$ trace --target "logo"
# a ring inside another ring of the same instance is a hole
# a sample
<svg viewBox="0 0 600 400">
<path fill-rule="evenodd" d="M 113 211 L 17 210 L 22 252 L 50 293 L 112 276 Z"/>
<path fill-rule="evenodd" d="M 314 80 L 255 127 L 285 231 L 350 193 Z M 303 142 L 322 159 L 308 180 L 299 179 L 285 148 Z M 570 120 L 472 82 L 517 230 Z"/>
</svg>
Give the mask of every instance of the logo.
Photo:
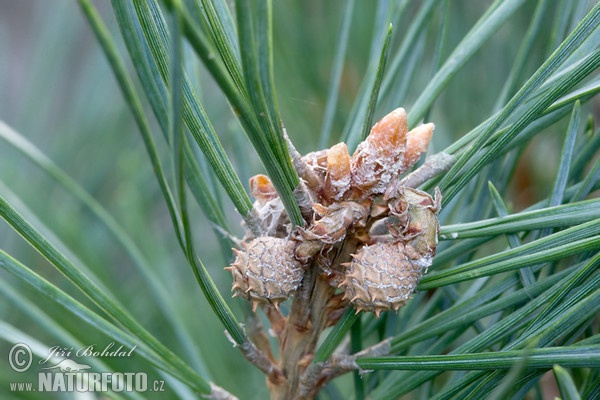
<svg viewBox="0 0 600 400">
<path fill-rule="evenodd" d="M 10 391 L 16 392 L 129 392 L 164 391 L 164 380 L 155 380 L 149 385 L 147 374 L 143 372 L 96 372 L 92 366 L 79 360 L 80 357 L 94 358 L 125 357 L 130 357 L 137 346 L 127 349 L 122 346 L 117 347 L 114 342 L 102 348 L 95 345 L 84 346 L 78 349 L 70 347 L 54 346 L 48 349 L 47 356 L 39 360 L 38 381 L 36 387 L 34 382 L 10 382 Z M 20 373 L 27 371 L 33 367 L 33 353 L 30 346 L 24 343 L 16 343 L 10 350 L 8 356 L 9 365 L 15 372 Z"/>
<path fill-rule="evenodd" d="M 83 370 L 90 369 L 90 366 L 85 364 L 80 364 L 72 360 L 68 359 L 64 359 L 55 365 L 47 368 L 41 368 L 44 369 L 50 369 L 59 368 L 61 372 L 79 372 Z"/>
<path fill-rule="evenodd" d="M 8 358 L 9 358 L 9 364 L 14 371 L 19 372 L 24 372 L 28 370 L 32 363 L 32 353 L 31 348 L 27 345 L 23 343 L 16 343 L 10 350 Z"/>
</svg>

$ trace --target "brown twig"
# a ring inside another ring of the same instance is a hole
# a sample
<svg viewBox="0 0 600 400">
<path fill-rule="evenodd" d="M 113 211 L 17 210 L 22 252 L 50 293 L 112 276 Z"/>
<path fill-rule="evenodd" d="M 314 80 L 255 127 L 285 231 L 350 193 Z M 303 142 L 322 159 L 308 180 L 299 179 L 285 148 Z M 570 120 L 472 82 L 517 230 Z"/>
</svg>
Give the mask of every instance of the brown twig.
<svg viewBox="0 0 600 400">
<path fill-rule="evenodd" d="M 262 305 L 262 309 L 269 320 L 271 326 L 270 330 L 274 336 L 278 339 L 280 343 L 282 342 L 283 338 L 282 339 L 283 332 L 287 322 L 287 318 L 282 314 L 280 310 L 271 303 L 266 304 Z"/>
<path fill-rule="evenodd" d="M 238 400 L 238 398 L 225 390 L 222 388 L 212 383 L 210 383 L 211 390 L 211 394 L 205 395 L 202 397 L 209 400 Z"/>
<path fill-rule="evenodd" d="M 363 350 L 353 355 L 335 354 L 331 356 L 327 362 L 312 364 L 306 371 L 302 377 L 300 388 L 301 388 L 300 395 L 309 398 L 313 398 L 317 393 L 320 388 L 333 379 L 348 372 L 354 371 L 367 372 L 360 369 L 359 365 L 355 362 L 358 357 L 373 356 L 380 356 L 389 354 L 391 347 L 391 337 L 377 344 Z"/>
<path fill-rule="evenodd" d="M 271 384 L 278 385 L 285 380 L 285 378 L 281 370 L 262 352 L 249 340 L 246 340 L 240 347 L 241 351 L 247 359 L 264 373 Z"/>
<path fill-rule="evenodd" d="M 258 349 L 259 350 L 275 364 L 275 358 L 273 354 L 267 334 L 260 320 L 255 313 L 249 316 L 246 324 L 249 337 L 255 344 Z"/>
<path fill-rule="evenodd" d="M 238 347 L 241 351 L 245 358 L 249 360 L 254 365 L 265 374 L 269 383 L 277 385 L 280 385 L 285 378 L 282 372 L 270 358 L 257 348 L 255 344 L 246 337 L 244 343 L 240 344 L 236 343 L 226 330 L 225 333 L 229 340 L 233 343 L 234 347 Z"/>
<path fill-rule="evenodd" d="M 306 183 L 307 188 L 314 192 L 321 189 L 323 183 L 320 178 L 316 175 L 312 169 L 302 158 L 302 156 L 297 150 L 291 141 L 284 127 L 283 131 L 286 143 L 295 168 L 300 178 L 304 180 Z"/>
<path fill-rule="evenodd" d="M 298 399 L 300 378 L 312 360 L 319 337 L 325 327 L 327 319 L 325 306 L 335 290 L 326 281 L 319 277 L 317 265 L 312 265 L 306 272 L 302 285 L 296 293 L 284 332 L 281 350 L 282 369 L 287 381 L 272 389 L 270 398 L 279 400 L 288 399 Z"/>
<path fill-rule="evenodd" d="M 447 153 L 441 152 L 427 158 L 421 167 L 410 173 L 399 182 L 399 186 L 404 186 L 414 188 L 418 187 L 427 181 L 440 174 L 449 170 L 454 164 L 457 158 Z"/>
</svg>

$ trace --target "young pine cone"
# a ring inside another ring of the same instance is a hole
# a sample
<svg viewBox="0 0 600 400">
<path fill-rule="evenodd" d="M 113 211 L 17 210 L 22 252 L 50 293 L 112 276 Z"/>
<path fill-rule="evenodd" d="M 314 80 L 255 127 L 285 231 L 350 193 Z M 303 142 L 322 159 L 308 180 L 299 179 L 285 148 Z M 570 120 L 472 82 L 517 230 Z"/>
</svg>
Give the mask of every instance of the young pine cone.
<svg viewBox="0 0 600 400">
<path fill-rule="evenodd" d="M 234 280 L 232 288 L 235 292 L 234 296 L 239 295 L 252 301 L 254 311 L 259 303 L 272 303 L 277 307 L 279 302 L 286 300 L 293 291 L 297 289 L 302 279 L 304 270 L 301 263 L 294 258 L 294 242 L 279 238 L 269 237 L 258 237 L 245 245 L 244 251 L 233 249 L 237 257 L 233 264 L 225 269 L 231 271 Z"/>
<path fill-rule="evenodd" d="M 415 289 L 418 282 L 422 276 L 423 270 L 428 267 L 432 258 L 422 257 L 409 245 L 398 242 L 382 242 L 362 247 L 347 266 L 345 278 L 339 286 L 345 291 L 345 298 L 349 299 L 357 311 L 373 311 L 378 318 L 381 311 L 386 311 L 392 309 L 396 311 L 405 304 Z"/>
</svg>

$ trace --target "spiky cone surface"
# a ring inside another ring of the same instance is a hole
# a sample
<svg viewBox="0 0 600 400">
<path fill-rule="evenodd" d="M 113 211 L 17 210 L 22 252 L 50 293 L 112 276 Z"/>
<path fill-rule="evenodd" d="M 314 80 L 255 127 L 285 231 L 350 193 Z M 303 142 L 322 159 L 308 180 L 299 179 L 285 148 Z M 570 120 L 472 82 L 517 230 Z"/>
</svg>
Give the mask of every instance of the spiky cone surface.
<svg viewBox="0 0 600 400">
<path fill-rule="evenodd" d="M 301 283 L 304 271 L 302 264 L 294 258 L 295 242 L 285 239 L 270 237 L 259 237 L 246 244 L 243 251 L 233 249 L 237 257 L 233 264 L 225 269 L 230 271 L 233 276 L 233 286 L 234 296 L 240 295 L 253 303 L 253 308 L 255 311 L 258 304 L 273 303 L 276 307 L 282 301 L 286 300 L 292 292 L 296 290 Z"/>
<path fill-rule="evenodd" d="M 362 247 L 353 257 L 352 262 L 346 264 L 345 278 L 339 286 L 345 293 L 345 298 L 349 300 L 357 311 L 372 311 L 378 318 L 381 311 L 396 310 L 404 305 L 414 291 L 422 275 L 424 268 L 428 267 L 431 262 L 430 258 L 417 254 L 411 246 L 398 241 L 399 242 L 384 242 Z"/>
</svg>

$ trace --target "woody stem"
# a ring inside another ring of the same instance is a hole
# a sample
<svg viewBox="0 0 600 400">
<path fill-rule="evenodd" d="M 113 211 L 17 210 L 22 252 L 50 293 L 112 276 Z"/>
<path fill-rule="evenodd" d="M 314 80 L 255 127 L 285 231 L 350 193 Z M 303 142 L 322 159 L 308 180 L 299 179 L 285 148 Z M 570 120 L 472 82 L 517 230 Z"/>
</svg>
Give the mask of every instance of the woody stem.
<svg viewBox="0 0 600 400">
<path fill-rule="evenodd" d="M 305 274 L 302 284 L 294 298 L 286 326 L 282 336 L 281 351 L 281 368 L 286 378 L 281 384 L 271 386 L 271 400 L 283 400 L 298 399 L 300 378 L 312 360 L 319 336 L 326 326 L 327 320 L 327 302 L 332 297 L 334 290 L 326 281 L 319 276 L 318 269 L 315 265 L 311 265 Z"/>
</svg>

